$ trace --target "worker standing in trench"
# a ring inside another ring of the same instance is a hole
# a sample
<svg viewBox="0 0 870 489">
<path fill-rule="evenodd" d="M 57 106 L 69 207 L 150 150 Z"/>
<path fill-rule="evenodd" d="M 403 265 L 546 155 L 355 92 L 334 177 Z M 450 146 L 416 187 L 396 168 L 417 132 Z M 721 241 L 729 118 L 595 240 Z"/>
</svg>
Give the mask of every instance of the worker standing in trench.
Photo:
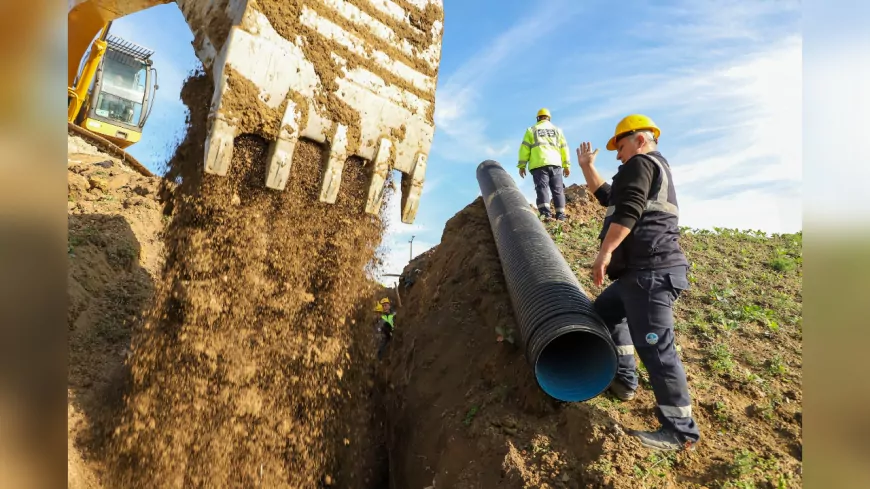
<svg viewBox="0 0 870 489">
<path fill-rule="evenodd" d="M 605 274 L 614 281 L 599 295 L 593 305 L 608 327 L 619 352 L 619 364 L 616 378 L 609 389 L 620 400 L 628 401 L 634 398 L 638 383 L 634 353 L 638 353 L 648 372 L 657 403 L 656 414 L 663 427 L 654 432 L 630 431 L 647 447 L 665 450 L 693 449 L 701 436 L 692 415 L 690 395 L 683 366 L 675 348 L 673 306 L 682 291 L 689 287 L 687 276 L 688 262 L 679 244 L 678 205 L 668 162 L 656 148 L 660 130 L 648 116 L 633 114 L 621 120 L 607 146 L 621 163 L 611 185 L 605 182 L 594 166 L 598 150 L 591 151 L 591 143 L 585 142 L 577 149 L 578 161 L 589 189 L 607 210 L 600 236 L 601 246 L 593 267 L 594 284 L 601 286 Z"/>
<path fill-rule="evenodd" d="M 391 340 L 393 331 L 395 327 L 395 317 L 396 313 L 391 309 L 391 304 L 389 298 L 382 298 L 376 307 L 376 311 L 381 313 L 378 324 L 379 332 L 381 336 L 379 346 L 377 352 L 377 357 L 379 361 L 382 357 L 384 351 Z"/>
<path fill-rule="evenodd" d="M 550 207 L 551 191 L 557 220 L 566 220 L 565 210 L 566 202 L 564 193 L 563 172 L 565 177 L 570 176 L 570 165 L 567 142 L 561 129 L 550 122 L 550 113 L 548 109 L 542 107 L 537 114 L 537 123 L 527 129 L 519 150 L 519 160 L 518 167 L 521 178 L 525 178 L 527 165 L 532 174 L 536 193 L 536 203 L 540 216 L 546 219 L 551 218 Z"/>
</svg>

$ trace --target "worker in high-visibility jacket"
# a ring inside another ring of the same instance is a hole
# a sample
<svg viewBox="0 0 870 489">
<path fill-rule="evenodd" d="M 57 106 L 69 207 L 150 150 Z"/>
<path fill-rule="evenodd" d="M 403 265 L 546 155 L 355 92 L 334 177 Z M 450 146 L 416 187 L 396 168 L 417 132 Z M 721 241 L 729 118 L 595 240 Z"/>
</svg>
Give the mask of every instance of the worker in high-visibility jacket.
<svg viewBox="0 0 870 489">
<path fill-rule="evenodd" d="M 381 338 L 377 353 L 377 358 L 381 360 L 383 353 L 392 337 L 393 331 L 395 328 L 395 319 L 396 313 L 391 308 L 391 304 L 389 298 L 382 298 L 376 307 L 376 311 L 382 314 L 379 319 L 378 327 Z"/>
<path fill-rule="evenodd" d="M 521 178 L 525 178 L 527 165 L 532 175 L 536 193 L 536 204 L 542 218 L 548 219 L 552 217 L 550 210 L 551 192 L 555 210 L 555 217 L 559 220 L 565 220 L 565 209 L 566 201 L 564 193 L 563 172 L 565 177 L 570 176 L 570 162 L 567 142 L 561 129 L 552 123 L 549 109 L 543 108 L 537 112 L 537 123 L 527 129 L 519 150 L 519 160 L 518 167 Z"/>
</svg>

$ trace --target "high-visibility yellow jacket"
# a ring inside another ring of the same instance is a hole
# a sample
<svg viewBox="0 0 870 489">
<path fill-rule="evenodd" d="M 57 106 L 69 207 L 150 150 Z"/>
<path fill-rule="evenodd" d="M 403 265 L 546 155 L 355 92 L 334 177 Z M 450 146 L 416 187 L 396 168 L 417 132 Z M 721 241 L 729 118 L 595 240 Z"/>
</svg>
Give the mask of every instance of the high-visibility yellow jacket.
<svg viewBox="0 0 870 489">
<path fill-rule="evenodd" d="M 388 325 L 390 330 L 396 329 L 395 328 L 394 319 L 396 314 L 394 313 L 384 313 L 386 314 L 382 314 L 381 318 L 383 322 L 383 324 Z"/>
<path fill-rule="evenodd" d="M 564 168 L 568 168 L 570 163 L 567 142 L 562 131 L 548 120 L 542 120 L 526 130 L 519 152 L 518 168 L 525 168 L 528 164 L 528 169 L 532 170 L 549 165 L 556 166 L 560 165 Z"/>
</svg>

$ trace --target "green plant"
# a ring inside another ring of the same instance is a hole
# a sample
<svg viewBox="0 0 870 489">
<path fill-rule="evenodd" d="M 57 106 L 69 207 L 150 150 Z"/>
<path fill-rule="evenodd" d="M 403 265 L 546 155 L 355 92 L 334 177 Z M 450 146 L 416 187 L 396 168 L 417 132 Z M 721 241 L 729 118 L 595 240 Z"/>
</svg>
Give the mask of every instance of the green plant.
<svg viewBox="0 0 870 489">
<path fill-rule="evenodd" d="M 611 476 L 615 475 L 615 473 L 612 462 L 608 459 L 599 459 L 590 465 L 590 469 L 598 472 L 606 476 Z"/>
<path fill-rule="evenodd" d="M 515 330 L 512 327 L 504 328 L 501 326 L 496 326 L 495 331 L 499 337 L 511 344 L 515 344 L 515 340 L 513 335 Z"/>
<path fill-rule="evenodd" d="M 771 331 L 775 332 L 780 329 L 778 322 L 775 319 L 775 312 L 771 310 L 755 304 L 743 305 L 740 315 L 743 319 L 760 322 L 768 327 Z"/>
<path fill-rule="evenodd" d="M 564 238 L 564 234 L 561 222 L 558 222 L 554 230 L 554 240 L 556 244 L 560 244 L 563 242 Z"/>
<path fill-rule="evenodd" d="M 636 464 L 632 467 L 636 476 L 643 480 L 652 475 L 658 478 L 664 478 L 667 474 L 667 469 L 670 469 L 676 463 L 676 456 L 675 452 L 668 452 L 660 454 L 658 453 L 653 453 L 646 458 L 642 467 Z"/>
<path fill-rule="evenodd" d="M 729 475 L 735 478 L 734 485 L 729 487 L 738 487 L 747 488 L 754 487 L 754 480 L 761 478 L 766 478 L 766 473 L 772 471 L 778 471 L 779 467 L 778 462 L 773 458 L 765 458 L 748 449 L 743 448 L 735 452 L 734 460 L 729 467 Z"/>
<path fill-rule="evenodd" d="M 714 406 L 714 414 L 717 420 L 721 425 L 725 426 L 729 425 L 731 419 L 729 414 L 727 410 L 727 405 L 723 402 L 717 401 Z"/>
<path fill-rule="evenodd" d="M 788 370 L 781 356 L 777 354 L 772 357 L 767 363 L 767 371 L 771 376 L 778 377 L 786 374 Z"/>
<path fill-rule="evenodd" d="M 715 285 L 711 286 L 710 296 L 714 301 L 723 302 L 728 302 L 731 297 L 735 296 L 735 291 L 729 287 L 720 288 Z"/>
<path fill-rule="evenodd" d="M 787 257 L 778 257 L 773 259 L 769 262 L 769 266 L 775 270 L 781 272 L 788 272 L 794 270 L 797 266 L 796 262 L 792 259 Z"/>
<path fill-rule="evenodd" d="M 541 435 L 537 435 L 532 441 L 530 447 L 532 453 L 537 455 L 540 454 L 547 453 L 551 451 L 550 441 L 548 437 Z"/>
<path fill-rule="evenodd" d="M 480 407 L 474 404 L 467 412 L 463 421 L 464 426 L 470 426 L 470 425 L 478 412 Z"/>
<path fill-rule="evenodd" d="M 727 344 L 719 343 L 708 348 L 709 357 L 707 361 L 709 366 L 714 373 L 721 375 L 731 374 L 735 367 L 733 356 Z"/>
</svg>

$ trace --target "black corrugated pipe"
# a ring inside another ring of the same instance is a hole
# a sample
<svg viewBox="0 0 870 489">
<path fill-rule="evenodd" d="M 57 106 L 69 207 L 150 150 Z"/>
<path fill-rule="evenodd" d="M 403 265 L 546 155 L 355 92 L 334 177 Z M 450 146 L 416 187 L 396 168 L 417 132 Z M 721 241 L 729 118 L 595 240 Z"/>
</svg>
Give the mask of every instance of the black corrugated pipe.
<svg viewBox="0 0 870 489">
<path fill-rule="evenodd" d="M 518 323 L 527 360 L 533 368 L 538 385 L 550 396 L 566 402 L 586 401 L 602 393 L 614 379 L 617 368 L 617 354 L 615 346 L 601 318 L 595 313 L 591 302 L 541 222 L 509 174 L 496 161 L 486 160 L 477 167 L 477 176 L 511 300 Z"/>
</svg>

